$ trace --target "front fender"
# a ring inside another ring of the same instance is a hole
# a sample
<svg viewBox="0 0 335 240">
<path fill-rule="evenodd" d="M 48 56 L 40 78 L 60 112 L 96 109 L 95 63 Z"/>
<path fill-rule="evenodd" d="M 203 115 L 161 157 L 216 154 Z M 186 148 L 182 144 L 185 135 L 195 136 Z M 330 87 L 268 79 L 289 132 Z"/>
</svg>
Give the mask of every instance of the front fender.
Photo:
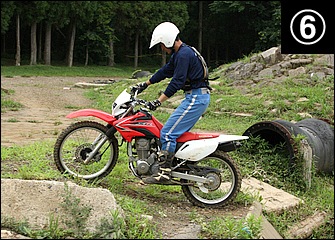
<svg viewBox="0 0 335 240">
<path fill-rule="evenodd" d="M 112 124 L 116 119 L 113 115 L 100 110 L 92 109 L 82 109 L 71 113 L 66 116 L 68 118 L 89 117 L 95 117 L 100 119 L 108 123 Z"/>
</svg>

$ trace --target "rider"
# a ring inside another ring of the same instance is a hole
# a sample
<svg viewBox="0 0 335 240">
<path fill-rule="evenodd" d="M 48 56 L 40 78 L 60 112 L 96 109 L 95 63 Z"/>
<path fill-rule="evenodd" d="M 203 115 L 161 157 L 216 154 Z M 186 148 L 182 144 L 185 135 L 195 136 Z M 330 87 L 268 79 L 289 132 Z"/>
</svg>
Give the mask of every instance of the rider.
<svg viewBox="0 0 335 240">
<path fill-rule="evenodd" d="M 135 86 L 139 93 L 146 89 L 151 84 L 155 84 L 167 78 L 172 78 L 164 92 L 160 95 L 158 99 L 149 102 L 147 107 L 151 110 L 155 110 L 165 101 L 172 96 L 179 90 L 184 90 L 185 98 L 181 103 L 174 111 L 164 125 L 160 132 L 161 150 L 159 154 L 159 161 L 160 167 L 158 173 L 143 179 L 143 183 L 162 183 L 170 181 L 171 177 L 171 166 L 176 147 L 176 139 L 185 132 L 189 131 L 196 123 L 208 107 L 210 100 L 210 88 L 204 78 L 208 72 L 207 65 L 204 65 L 191 47 L 182 42 L 179 36 L 179 29 L 172 22 L 164 22 L 155 27 L 153 32 L 149 49 L 159 43 L 162 50 L 171 55 L 169 62 L 156 72 L 150 79 Z"/>
</svg>

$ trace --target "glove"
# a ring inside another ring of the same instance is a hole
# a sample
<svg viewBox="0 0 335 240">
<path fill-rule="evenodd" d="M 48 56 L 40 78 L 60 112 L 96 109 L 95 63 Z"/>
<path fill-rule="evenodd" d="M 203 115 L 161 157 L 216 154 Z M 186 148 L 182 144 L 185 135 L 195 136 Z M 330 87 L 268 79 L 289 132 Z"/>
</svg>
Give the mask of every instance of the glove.
<svg viewBox="0 0 335 240">
<path fill-rule="evenodd" d="M 145 82 L 141 82 L 143 83 L 140 83 L 132 87 L 132 91 L 135 92 L 137 90 L 138 90 L 138 94 L 145 90 L 148 86 L 149 85 Z"/>
<path fill-rule="evenodd" d="M 158 100 L 151 101 L 147 103 L 147 106 L 150 110 L 154 111 L 158 108 L 157 107 L 161 106 L 161 102 L 157 99 Z"/>
</svg>

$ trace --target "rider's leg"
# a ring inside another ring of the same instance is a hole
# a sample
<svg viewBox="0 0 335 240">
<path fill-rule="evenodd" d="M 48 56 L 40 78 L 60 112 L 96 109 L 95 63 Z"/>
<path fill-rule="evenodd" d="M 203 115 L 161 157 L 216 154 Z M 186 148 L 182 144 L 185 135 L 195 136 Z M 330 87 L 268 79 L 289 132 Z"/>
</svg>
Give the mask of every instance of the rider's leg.
<svg viewBox="0 0 335 240">
<path fill-rule="evenodd" d="M 198 95 L 186 94 L 184 99 L 171 115 L 161 130 L 160 140 L 162 145 L 161 149 L 170 152 L 175 152 L 176 146 L 176 139 L 186 132 L 190 130 L 196 123 L 208 107 L 210 98 L 210 94 Z"/>
<path fill-rule="evenodd" d="M 148 184 L 153 183 L 162 183 L 170 181 L 171 177 L 171 167 L 174 154 L 175 153 L 170 153 L 165 150 L 161 150 L 158 157 L 159 163 L 159 171 L 151 176 L 143 179 L 143 182 Z"/>
<path fill-rule="evenodd" d="M 185 98 L 182 102 L 176 109 L 169 118 L 162 129 L 160 139 L 162 144 L 161 153 L 159 159 L 160 165 L 159 172 L 148 178 L 143 179 L 143 183 L 153 183 L 166 182 L 171 179 L 171 167 L 176 147 L 176 139 L 185 132 L 190 130 L 195 124 L 201 116 L 205 111 L 208 106 L 209 102 L 209 94 L 203 95 L 198 95 L 186 94 Z"/>
</svg>

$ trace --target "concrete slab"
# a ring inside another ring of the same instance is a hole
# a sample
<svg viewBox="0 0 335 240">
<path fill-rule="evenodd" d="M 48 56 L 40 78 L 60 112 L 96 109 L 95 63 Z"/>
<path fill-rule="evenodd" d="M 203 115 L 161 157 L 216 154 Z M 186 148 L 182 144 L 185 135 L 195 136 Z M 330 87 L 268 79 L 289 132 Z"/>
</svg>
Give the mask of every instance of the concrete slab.
<svg viewBox="0 0 335 240">
<path fill-rule="evenodd" d="M 249 211 L 246 217 L 247 220 L 251 215 L 255 216 L 255 218 L 262 217 L 262 230 L 259 239 L 283 239 L 283 238 L 271 224 L 262 213 L 262 206 L 258 201 L 254 202 Z"/>
<path fill-rule="evenodd" d="M 269 212 L 273 212 L 280 213 L 285 210 L 293 208 L 304 202 L 301 199 L 280 189 L 278 189 L 266 183 L 251 177 L 252 178 L 247 178 L 242 180 L 242 184 L 241 189 L 242 192 L 247 193 L 258 195 L 262 197 L 262 199 L 260 202 L 263 206 L 263 210 Z"/>
</svg>

